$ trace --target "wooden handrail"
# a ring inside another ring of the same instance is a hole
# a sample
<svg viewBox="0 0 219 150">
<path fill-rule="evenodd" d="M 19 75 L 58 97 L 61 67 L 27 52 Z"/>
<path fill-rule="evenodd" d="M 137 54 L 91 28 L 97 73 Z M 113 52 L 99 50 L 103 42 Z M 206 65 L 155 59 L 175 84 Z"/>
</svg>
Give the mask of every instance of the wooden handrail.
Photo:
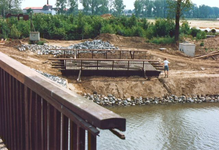
<svg viewBox="0 0 219 150">
<path fill-rule="evenodd" d="M 143 62 L 141 61 L 148 62 L 159 62 L 157 60 L 153 60 L 143 59 L 111 59 L 97 58 L 76 58 L 78 59 L 70 58 L 48 58 L 48 60 L 77 60 L 75 61 L 79 60 L 80 62 L 80 60 L 85 61 L 130 61 Z"/>
<path fill-rule="evenodd" d="M 52 102 L 50 103 L 62 111 L 59 106 L 64 106 L 69 109 L 73 111 L 84 119 L 91 123 L 93 125 L 101 129 L 107 129 L 116 128 L 122 131 L 125 131 L 125 119 L 114 113 L 113 113 L 107 109 L 87 100 L 81 96 L 75 93 L 57 85 L 52 82 L 51 80 L 44 77 L 35 71 L 26 66 L 21 64 L 15 60 L 9 57 L 2 53 L 0 53 L 0 60 L 1 58 L 0 64 L 1 68 L 17 79 L 22 83 L 28 87 L 35 91 L 44 98 L 49 99 L 47 100 Z M 60 105 L 56 105 L 55 101 L 57 101 Z M 109 123 L 111 122 L 115 122 L 113 124 Z"/>
<path fill-rule="evenodd" d="M 22 149 L 26 150 L 33 149 L 61 149 L 67 149 L 69 140 L 71 140 L 70 145 L 71 149 L 85 149 L 85 130 L 88 130 L 88 139 L 94 142 L 88 143 L 88 149 L 96 150 L 96 136 L 100 133 L 96 128 L 105 129 L 117 129 L 122 131 L 126 131 L 126 119 L 90 101 L 70 90 L 61 86 L 26 66 L 0 52 L 0 129 L 0 135 L 6 145 L 9 149 Z M 68 138 L 68 133 L 70 132 L 71 139 Z"/>
</svg>

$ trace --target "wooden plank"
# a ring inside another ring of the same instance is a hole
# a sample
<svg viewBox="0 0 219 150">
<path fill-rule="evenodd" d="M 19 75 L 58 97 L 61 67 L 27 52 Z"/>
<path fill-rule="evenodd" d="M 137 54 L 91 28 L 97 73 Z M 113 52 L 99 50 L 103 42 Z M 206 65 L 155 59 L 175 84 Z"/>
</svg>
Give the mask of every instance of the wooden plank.
<svg viewBox="0 0 219 150">
<path fill-rule="evenodd" d="M 13 149 L 13 122 L 12 117 L 13 119 L 12 112 L 12 93 L 11 88 L 12 90 L 11 81 L 11 75 L 9 74 L 7 74 L 9 82 L 8 83 L 8 90 L 7 88 L 8 92 L 7 90 L 8 96 L 8 107 L 9 123 L 8 122 L 9 130 L 9 137 L 10 135 L 8 147 L 9 149 Z"/>
<path fill-rule="evenodd" d="M 17 149 L 18 145 L 17 147 L 17 139 L 18 141 L 16 127 L 17 127 L 16 116 L 16 106 L 15 93 L 16 95 L 15 88 L 15 80 L 12 76 L 11 80 L 12 88 L 11 86 L 11 91 L 12 97 L 11 95 L 12 105 L 12 127 L 13 133 L 12 131 L 13 136 L 12 141 L 13 139 L 13 149 Z"/>
<path fill-rule="evenodd" d="M 30 141 L 29 136 L 29 92 L 28 87 L 25 86 L 24 90 L 25 94 L 24 100 L 25 106 L 25 150 L 26 150 L 30 149 L 29 142 Z"/>
<path fill-rule="evenodd" d="M 81 150 L 85 150 L 85 130 L 83 128 L 79 128 L 79 149 Z"/>
<path fill-rule="evenodd" d="M 61 138 L 62 142 L 61 141 L 62 145 L 62 149 L 64 150 L 67 150 L 68 148 L 68 118 L 64 115 L 62 113 L 62 134 Z"/>
<path fill-rule="evenodd" d="M 19 118 L 20 133 L 19 137 L 20 141 L 20 145 L 21 149 L 25 149 L 25 107 L 24 109 L 25 105 L 25 88 L 23 84 L 18 81 L 19 83 L 19 115 L 20 113 Z"/>
<path fill-rule="evenodd" d="M 75 124 L 72 120 L 70 123 L 70 150 L 77 150 L 77 147 L 78 143 L 77 145 L 78 141 L 78 137 L 77 139 L 78 135 L 77 124 Z"/>
<path fill-rule="evenodd" d="M 4 94 L 3 90 L 4 86 L 3 75 L 3 71 L 0 67 L 0 89 L 1 87 L 0 94 L 0 135 L 4 137 L 5 126 L 4 125 L 5 120 L 4 116 L 5 118 L 4 107 Z"/>
<path fill-rule="evenodd" d="M 48 58 L 48 60 L 53 60 L 51 61 L 58 60 L 65 60 L 77 62 L 78 61 L 82 61 L 80 60 L 85 61 L 91 61 L 89 62 L 94 61 L 130 61 L 130 59 L 112 59 L 98 58 L 92 58 L 94 59 L 88 58 L 79 58 L 75 59 L 71 58 Z M 157 62 L 157 60 L 140 59 L 131 59 L 131 61 L 142 62 L 142 61 L 149 62 Z"/>
<path fill-rule="evenodd" d="M 96 150 L 97 148 L 97 143 L 96 136 L 95 136 L 89 132 L 88 133 L 88 150 Z"/>
</svg>

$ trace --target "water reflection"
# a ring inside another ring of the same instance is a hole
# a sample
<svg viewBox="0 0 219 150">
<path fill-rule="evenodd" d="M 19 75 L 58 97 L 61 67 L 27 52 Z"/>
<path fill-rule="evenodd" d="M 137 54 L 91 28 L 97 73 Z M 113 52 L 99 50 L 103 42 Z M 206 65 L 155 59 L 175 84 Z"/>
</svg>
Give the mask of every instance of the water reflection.
<svg viewBox="0 0 219 150">
<path fill-rule="evenodd" d="M 126 135 L 126 140 L 121 140 L 116 137 L 110 132 L 101 130 L 100 138 L 98 138 L 98 149 L 101 150 L 168 150 L 179 150 L 214 149 L 219 149 L 219 106 L 218 102 L 213 104 L 185 104 L 153 106 L 128 107 L 124 108 L 108 108 L 111 110 L 127 119 L 127 130 L 124 134 Z"/>
</svg>

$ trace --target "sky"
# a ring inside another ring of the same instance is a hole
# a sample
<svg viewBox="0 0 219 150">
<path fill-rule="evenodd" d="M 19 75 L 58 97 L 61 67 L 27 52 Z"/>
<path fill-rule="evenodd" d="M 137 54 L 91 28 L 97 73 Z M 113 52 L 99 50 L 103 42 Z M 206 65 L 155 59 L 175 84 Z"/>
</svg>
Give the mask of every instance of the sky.
<svg viewBox="0 0 219 150">
<path fill-rule="evenodd" d="M 47 5 L 47 0 L 23 0 L 21 4 L 21 7 L 22 9 L 26 7 L 41 7 L 45 5 L 46 3 Z M 219 7 L 219 0 L 192 0 L 192 2 L 198 5 L 203 5 L 201 4 L 207 5 L 213 7 Z M 134 9 L 134 4 L 135 0 L 123 0 L 124 4 L 125 6 L 126 4 L 126 8 L 124 9 Z M 49 0 L 49 4 L 52 5 L 53 5 L 54 8 L 56 1 L 57 0 Z"/>
</svg>

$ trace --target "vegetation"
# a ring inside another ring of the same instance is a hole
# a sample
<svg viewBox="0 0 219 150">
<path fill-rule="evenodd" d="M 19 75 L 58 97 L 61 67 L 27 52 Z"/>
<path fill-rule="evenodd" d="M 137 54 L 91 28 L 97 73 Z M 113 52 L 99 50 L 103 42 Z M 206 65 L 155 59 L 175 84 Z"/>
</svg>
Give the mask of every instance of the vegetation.
<svg viewBox="0 0 219 150">
<path fill-rule="evenodd" d="M 137 36 L 147 38 L 151 42 L 158 44 L 168 44 L 174 42 L 175 29 L 175 25 L 172 20 L 164 19 L 156 19 L 155 23 L 150 23 L 145 19 L 139 19 L 133 15 L 130 17 L 120 16 L 122 17 L 112 17 L 108 19 L 105 19 L 99 16 L 84 15 L 83 13 L 80 13 L 76 15 L 59 15 L 37 14 L 33 14 L 33 23 L 36 30 L 40 32 L 42 38 L 50 39 L 71 40 L 77 40 L 82 39 L 93 38 L 102 33 L 108 33 L 120 35 L 125 36 Z M 18 21 L 17 18 L 10 18 L 6 20 L 2 19 L 0 21 L 0 38 L 14 38 L 12 39 L 20 38 L 24 38 L 29 37 L 30 25 L 30 21 L 26 21 L 22 20 Z M 189 35 L 198 39 L 202 39 L 206 37 L 206 33 L 194 28 L 190 29 L 188 22 L 183 22 L 179 32 L 183 35 Z"/>
<path fill-rule="evenodd" d="M 175 1 L 171 0 L 168 0 L 168 4 L 169 10 L 168 9 L 169 13 L 168 11 L 169 16 L 173 14 L 175 18 L 175 40 L 176 42 L 179 41 L 179 35 L 180 33 L 179 34 L 180 26 L 180 20 L 183 14 L 183 11 L 189 10 L 189 7 L 190 9 L 192 5 L 190 4 L 192 4 L 190 0 L 179 0 Z"/>
<path fill-rule="evenodd" d="M 20 6 L 20 4 L 22 0 L 0 0 L 0 15 L 5 17 L 6 15 L 6 14 L 10 13 L 15 14 L 21 13 Z"/>
<path fill-rule="evenodd" d="M 172 2 L 177 2 L 173 0 L 135 0 L 134 7 L 135 8 L 133 12 L 134 14 L 135 12 L 136 17 L 148 17 L 163 18 L 167 18 L 168 16 L 168 11 L 171 9 L 167 6 L 170 5 L 167 3 Z M 212 7 L 204 5 L 197 6 L 196 4 L 191 3 L 191 6 L 189 10 L 185 11 L 185 9 L 182 9 L 182 13 L 184 17 L 189 18 L 219 18 L 219 8 L 217 7 Z M 182 2 L 184 1 L 186 0 L 182 0 Z"/>
</svg>

